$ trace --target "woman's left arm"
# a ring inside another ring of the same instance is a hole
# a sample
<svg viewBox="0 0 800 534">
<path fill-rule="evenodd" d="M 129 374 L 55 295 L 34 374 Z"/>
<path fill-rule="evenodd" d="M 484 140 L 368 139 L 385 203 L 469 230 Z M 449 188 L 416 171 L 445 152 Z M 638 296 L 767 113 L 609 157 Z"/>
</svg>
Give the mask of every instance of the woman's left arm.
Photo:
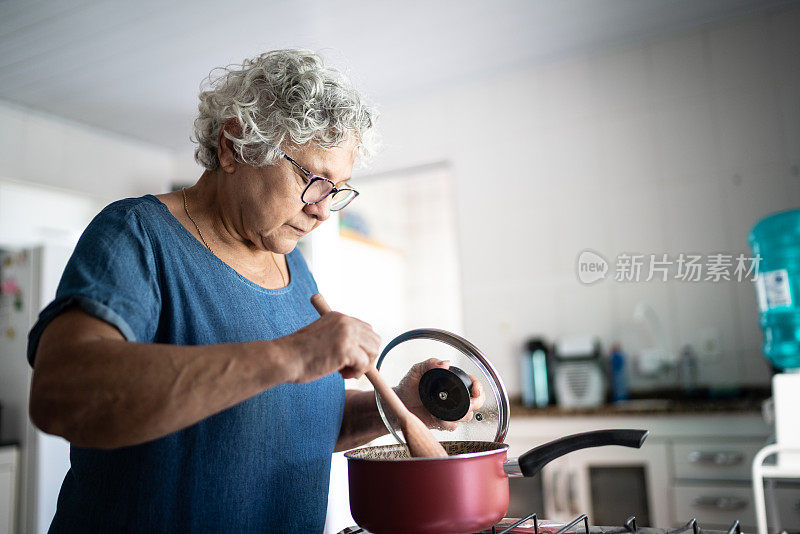
<svg viewBox="0 0 800 534">
<path fill-rule="evenodd" d="M 365 444 L 387 433 L 386 428 L 378 412 L 374 391 L 346 390 L 344 410 L 341 428 L 334 452 L 339 452 L 348 450 Z"/>
</svg>

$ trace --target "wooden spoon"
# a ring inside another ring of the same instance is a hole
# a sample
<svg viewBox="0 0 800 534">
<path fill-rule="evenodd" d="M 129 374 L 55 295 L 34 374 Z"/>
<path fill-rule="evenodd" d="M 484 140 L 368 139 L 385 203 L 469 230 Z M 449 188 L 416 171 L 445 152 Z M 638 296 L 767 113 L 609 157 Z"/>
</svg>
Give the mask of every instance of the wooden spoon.
<svg viewBox="0 0 800 534">
<path fill-rule="evenodd" d="M 391 387 L 387 384 L 372 363 L 365 374 L 375 390 L 379 393 L 390 410 L 397 417 L 411 456 L 416 457 L 448 457 L 447 453 L 427 426 L 406 407 Z M 311 297 L 311 302 L 321 316 L 332 311 L 321 294 L 317 293 Z"/>
</svg>

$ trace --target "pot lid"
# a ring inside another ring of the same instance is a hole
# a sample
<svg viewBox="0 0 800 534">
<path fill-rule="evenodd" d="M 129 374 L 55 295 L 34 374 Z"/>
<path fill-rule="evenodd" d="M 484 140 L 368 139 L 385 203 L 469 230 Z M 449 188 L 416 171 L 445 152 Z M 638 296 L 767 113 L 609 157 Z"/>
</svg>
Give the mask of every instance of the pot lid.
<svg viewBox="0 0 800 534">
<path fill-rule="evenodd" d="M 385 347 L 376 364 L 381 375 L 395 391 L 414 366 L 433 358 L 447 363 L 429 369 L 430 365 L 421 364 L 415 372 L 420 372 L 419 387 L 409 391 L 412 397 L 400 399 L 413 411 L 423 411 L 434 415 L 427 424 L 437 421 L 432 430 L 438 441 L 480 441 L 503 442 L 507 433 L 510 409 L 508 397 L 503 382 L 493 366 L 473 344 L 458 335 L 439 329 L 418 329 L 406 332 L 396 337 Z M 458 423 L 451 423 L 464 417 L 469 408 L 469 392 L 473 379 L 478 381 L 484 393 L 485 400 L 482 407 L 475 411 L 471 420 Z M 404 444 L 405 440 L 393 415 L 384 408 L 381 397 L 376 393 L 378 411 L 386 427 L 398 442 Z"/>
</svg>

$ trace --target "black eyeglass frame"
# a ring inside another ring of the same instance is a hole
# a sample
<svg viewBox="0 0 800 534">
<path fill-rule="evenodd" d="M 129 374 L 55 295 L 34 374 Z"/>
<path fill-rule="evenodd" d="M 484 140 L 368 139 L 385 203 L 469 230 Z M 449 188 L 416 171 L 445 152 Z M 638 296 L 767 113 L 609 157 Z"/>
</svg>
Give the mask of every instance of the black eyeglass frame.
<svg viewBox="0 0 800 534">
<path fill-rule="evenodd" d="M 321 202 L 329 196 L 334 196 L 340 192 L 352 193 L 352 196 L 341 206 L 334 208 L 332 203 L 330 211 L 338 211 L 344 208 L 352 202 L 359 194 L 357 190 L 347 187 L 341 188 L 337 188 L 332 180 L 312 173 L 304 168 L 293 159 L 285 153 L 281 151 L 282 156 L 303 173 L 307 180 L 307 184 L 301 195 L 301 201 L 307 205 L 312 205 Z M 323 181 L 330 184 L 331 190 L 325 196 L 313 202 L 307 202 L 304 198 L 309 189 L 317 181 Z"/>
</svg>

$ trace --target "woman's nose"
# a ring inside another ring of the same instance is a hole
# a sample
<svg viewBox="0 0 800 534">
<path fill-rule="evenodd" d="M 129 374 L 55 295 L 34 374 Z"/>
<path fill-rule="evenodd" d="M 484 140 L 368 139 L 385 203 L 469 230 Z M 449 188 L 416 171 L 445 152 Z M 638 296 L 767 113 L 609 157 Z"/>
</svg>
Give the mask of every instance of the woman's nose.
<svg viewBox="0 0 800 534">
<path fill-rule="evenodd" d="M 304 206 L 304 211 L 309 215 L 317 219 L 322 222 L 328 219 L 330 216 L 331 195 L 316 204 L 308 204 Z"/>
</svg>

